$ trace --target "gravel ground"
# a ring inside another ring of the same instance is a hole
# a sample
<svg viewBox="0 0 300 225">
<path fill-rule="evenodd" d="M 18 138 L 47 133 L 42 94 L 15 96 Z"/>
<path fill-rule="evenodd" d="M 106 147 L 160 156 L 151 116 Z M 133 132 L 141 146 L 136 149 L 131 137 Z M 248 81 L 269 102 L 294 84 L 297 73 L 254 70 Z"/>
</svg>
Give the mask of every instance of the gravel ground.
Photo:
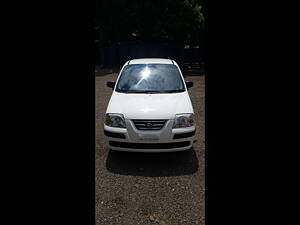
<svg viewBox="0 0 300 225">
<path fill-rule="evenodd" d="M 96 187 L 95 200 L 96 224 L 129 225 L 133 225 L 140 224 L 145 225 L 158 224 L 179 225 L 199 224 L 204 225 L 204 199 L 205 195 L 204 166 L 205 141 L 204 132 L 204 93 L 205 85 L 204 76 L 194 75 L 186 76 L 186 80 L 194 81 L 194 87 L 189 90 L 195 113 L 195 117 L 197 124 L 197 141 L 191 151 L 168 153 L 139 153 L 117 152 L 109 151 L 103 132 L 103 124 L 105 111 L 112 92 L 111 89 L 106 87 L 106 81 L 112 80 L 116 80 L 117 73 L 113 73 L 96 71 L 96 138 L 95 165 L 96 172 L 95 183 Z"/>
</svg>

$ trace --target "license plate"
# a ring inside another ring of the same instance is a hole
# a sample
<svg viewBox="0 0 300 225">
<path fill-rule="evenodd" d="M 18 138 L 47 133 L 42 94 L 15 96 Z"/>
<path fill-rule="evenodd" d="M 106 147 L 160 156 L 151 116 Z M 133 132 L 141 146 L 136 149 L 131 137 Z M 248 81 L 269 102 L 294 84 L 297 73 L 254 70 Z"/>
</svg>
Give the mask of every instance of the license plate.
<svg viewBox="0 0 300 225">
<path fill-rule="evenodd" d="M 139 138 L 137 139 L 144 141 L 158 141 L 159 139 L 159 137 L 155 135 L 139 135 Z"/>
</svg>

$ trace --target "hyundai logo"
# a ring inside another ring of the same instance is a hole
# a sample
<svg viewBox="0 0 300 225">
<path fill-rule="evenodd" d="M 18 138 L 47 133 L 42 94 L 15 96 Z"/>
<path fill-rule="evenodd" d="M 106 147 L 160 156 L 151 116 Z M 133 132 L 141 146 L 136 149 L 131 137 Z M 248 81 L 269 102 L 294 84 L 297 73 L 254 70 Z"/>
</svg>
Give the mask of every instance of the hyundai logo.
<svg viewBox="0 0 300 225">
<path fill-rule="evenodd" d="M 152 123 L 147 123 L 146 126 L 148 128 L 152 128 L 153 127 Z"/>
</svg>

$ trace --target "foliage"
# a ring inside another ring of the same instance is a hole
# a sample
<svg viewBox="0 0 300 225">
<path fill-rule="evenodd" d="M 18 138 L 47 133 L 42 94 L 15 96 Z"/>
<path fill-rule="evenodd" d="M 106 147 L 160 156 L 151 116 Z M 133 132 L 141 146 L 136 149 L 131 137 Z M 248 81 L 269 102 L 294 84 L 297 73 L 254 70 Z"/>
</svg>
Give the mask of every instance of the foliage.
<svg viewBox="0 0 300 225">
<path fill-rule="evenodd" d="M 204 17 L 202 11 L 202 1 L 198 0 L 96 0 L 96 11 L 95 24 L 97 28 L 97 37 L 96 37 L 101 45 L 112 43 L 137 40 L 146 42 L 149 41 L 172 41 L 184 44 L 196 45 L 199 44 L 200 38 L 204 31 Z"/>
</svg>

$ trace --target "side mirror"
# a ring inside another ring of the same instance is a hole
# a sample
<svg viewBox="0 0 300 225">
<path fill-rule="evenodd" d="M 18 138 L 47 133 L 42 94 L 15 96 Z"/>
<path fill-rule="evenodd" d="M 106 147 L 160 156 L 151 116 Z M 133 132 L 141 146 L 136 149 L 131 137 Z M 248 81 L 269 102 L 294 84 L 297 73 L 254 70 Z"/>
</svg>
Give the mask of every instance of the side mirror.
<svg viewBox="0 0 300 225">
<path fill-rule="evenodd" d="M 191 81 L 187 81 L 185 82 L 188 89 L 192 87 L 193 87 L 194 83 Z"/>
<path fill-rule="evenodd" d="M 108 86 L 106 87 L 109 87 L 113 89 L 114 89 L 116 82 L 112 81 L 108 81 L 106 85 Z"/>
</svg>

